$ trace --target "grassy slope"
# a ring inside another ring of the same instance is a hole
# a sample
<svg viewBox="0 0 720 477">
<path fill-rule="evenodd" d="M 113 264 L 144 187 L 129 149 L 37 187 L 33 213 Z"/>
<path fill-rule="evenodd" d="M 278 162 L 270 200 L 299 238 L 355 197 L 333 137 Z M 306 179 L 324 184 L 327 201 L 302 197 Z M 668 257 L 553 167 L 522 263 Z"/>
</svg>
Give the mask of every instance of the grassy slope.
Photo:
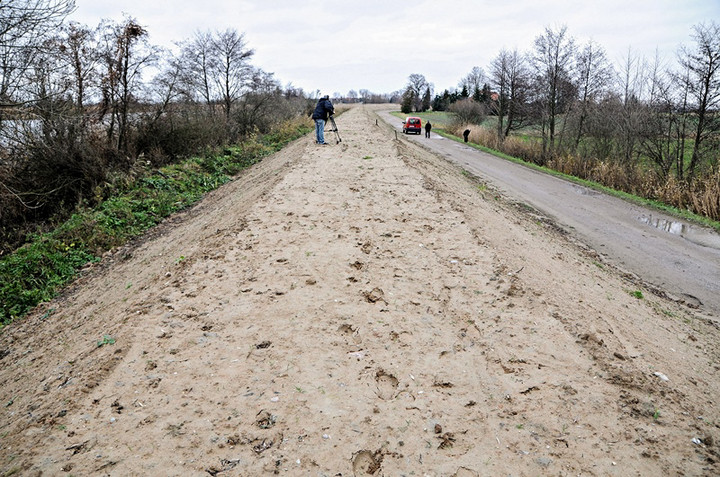
<svg viewBox="0 0 720 477">
<path fill-rule="evenodd" d="M 307 122 L 300 121 L 277 128 L 275 132 L 203 157 L 193 157 L 181 163 L 168 166 L 156 171 L 149 171 L 117 196 L 111 197 L 94 208 L 77 211 L 70 219 L 52 232 L 36 236 L 28 243 L 14 252 L 0 259 L 0 327 L 25 314 L 36 305 L 55 296 L 60 289 L 74 278 L 82 267 L 89 262 L 97 261 L 104 252 L 142 234 L 168 216 L 197 202 L 208 192 L 231 180 L 234 175 L 311 130 Z"/>
</svg>

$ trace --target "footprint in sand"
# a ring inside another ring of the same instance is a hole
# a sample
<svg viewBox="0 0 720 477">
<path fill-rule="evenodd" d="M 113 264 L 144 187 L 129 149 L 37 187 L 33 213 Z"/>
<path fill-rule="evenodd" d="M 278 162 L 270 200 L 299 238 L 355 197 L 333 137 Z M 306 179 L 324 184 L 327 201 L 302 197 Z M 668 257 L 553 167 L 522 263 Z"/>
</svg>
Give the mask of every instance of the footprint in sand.
<svg viewBox="0 0 720 477">
<path fill-rule="evenodd" d="M 359 344 L 362 342 L 362 338 L 360 337 L 358 328 L 352 326 L 352 325 L 346 323 L 339 326 L 338 331 L 345 336 L 349 344 L 351 342 L 355 344 Z"/>
<path fill-rule="evenodd" d="M 392 400 L 397 394 L 397 390 L 399 382 L 397 378 L 391 374 L 385 372 L 385 371 L 381 369 L 376 372 L 375 378 L 377 387 L 376 395 L 384 400 Z"/>
<path fill-rule="evenodd" d="M 375 475 L 381 468 L 383 457 L 384 457 L 380 451 L 372 452 L 368 450 L 361 450 L 353 455 L 352 462 L 354 476 Z"/>
</svg>

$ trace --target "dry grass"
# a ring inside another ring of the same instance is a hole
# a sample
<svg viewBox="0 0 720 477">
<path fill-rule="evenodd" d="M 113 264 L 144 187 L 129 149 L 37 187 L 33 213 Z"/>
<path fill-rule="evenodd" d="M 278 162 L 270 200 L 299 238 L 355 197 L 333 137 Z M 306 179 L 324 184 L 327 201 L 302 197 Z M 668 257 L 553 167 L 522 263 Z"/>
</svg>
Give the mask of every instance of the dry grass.
<svg viewBox="0 0 720 477">
<path fill-rule="evenodd" d="M 446 129 L 449 133 L 460 137 L 465 129 L 470 129 L 469 142 L 474 143 L 535 164 L 543 164 L 550 169 L 578 178 L 595 182 L 607 187 L 648 199 L 658 201 L 681 210 L 685 210 L 720 222 L 720 168 L 716 168 L 690 182 L 680 181 L 672 176 L 665 178 L 639 164 L 628 165 L 617 162 L 578 157 L 569 154 L 559 155 L 543 162 L 541 144 L 528 142 L 516 137 L 509 137 L 500 143 L 494 130 L 471 124 L 456 124 Z"/>
<path fill-rule="evenodd" d="M 708 175 L 697 181 L 693 184 L 695 189 L 690 195 L 689 199 L 693 202 L 691 209 L 697 213 L 712 218 L 715 220 L 720 220 L 720 168 L 715 170 L 712 174 Z"/>
</svg>

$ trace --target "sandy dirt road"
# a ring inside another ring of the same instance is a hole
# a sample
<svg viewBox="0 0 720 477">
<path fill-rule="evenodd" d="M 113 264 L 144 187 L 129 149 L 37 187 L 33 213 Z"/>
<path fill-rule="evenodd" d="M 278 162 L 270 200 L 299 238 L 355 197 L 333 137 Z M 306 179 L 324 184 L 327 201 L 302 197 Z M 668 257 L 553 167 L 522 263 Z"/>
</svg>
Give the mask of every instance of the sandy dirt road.
<svg viewBox="0 0 720 477">
<path fill-rule="evenodd" d="M 588 188 L 499 158 L 434 134 L 429 141 L 422 136 L 408 136 L 408 140 L 413 140 L 487 181 L 504 195 L 532 207 L 548 217 L 612 262 L 673 297 L 697 308 L 709 316 L 720 319 L 720 234 L 711 229 L 692 224 L 657 211 L 642 207 Z M 385 111 L 380 111 L 381 117 L 400 130 L 402 121 Z"/>
<path fill-rule="evenodd" d="M 343 140 L 339 145 L 317 146 L 309 135 L 250 169 L 190 210 L 172 218 L 139 243 L 119 250 L 91 269 L 61 297 L 0 333 L 0 475 L 347 476 L 715 475 L 719 474 L 718 327 L 688 308 L 649 293 L 538 218 L 490 192 L 443 159 L 394 135 L 371 108 L 356 107 L 337 118 Z"/>
</svg>

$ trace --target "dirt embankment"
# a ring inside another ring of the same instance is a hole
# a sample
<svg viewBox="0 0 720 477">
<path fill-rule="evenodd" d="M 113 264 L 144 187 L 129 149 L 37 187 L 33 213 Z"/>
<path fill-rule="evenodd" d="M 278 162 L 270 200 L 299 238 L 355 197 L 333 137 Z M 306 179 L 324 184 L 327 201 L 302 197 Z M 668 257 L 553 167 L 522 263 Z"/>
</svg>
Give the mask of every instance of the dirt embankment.
<svg viewBox="0 0 720 477">
<path fill-rule="evenodd" d="M 1 471 L 26 475 L 356 475 L 718 475 L 718 443 L 718 329 L 689 311 L 646 292 L 641 299 L 632 295 L 641 290 L 542 221 L 512 207 L 444 161 L 394 136 L 389 127 L 376 126 L 373 110 L 357 107 L 337 119 L 344 142 L 322 147 L 305 137 L 215 192 L 193 210 L 170 219 L 141 244 L 121 250 L 87 274 L 63 296 L 0 334 Z"/>
</svg>

